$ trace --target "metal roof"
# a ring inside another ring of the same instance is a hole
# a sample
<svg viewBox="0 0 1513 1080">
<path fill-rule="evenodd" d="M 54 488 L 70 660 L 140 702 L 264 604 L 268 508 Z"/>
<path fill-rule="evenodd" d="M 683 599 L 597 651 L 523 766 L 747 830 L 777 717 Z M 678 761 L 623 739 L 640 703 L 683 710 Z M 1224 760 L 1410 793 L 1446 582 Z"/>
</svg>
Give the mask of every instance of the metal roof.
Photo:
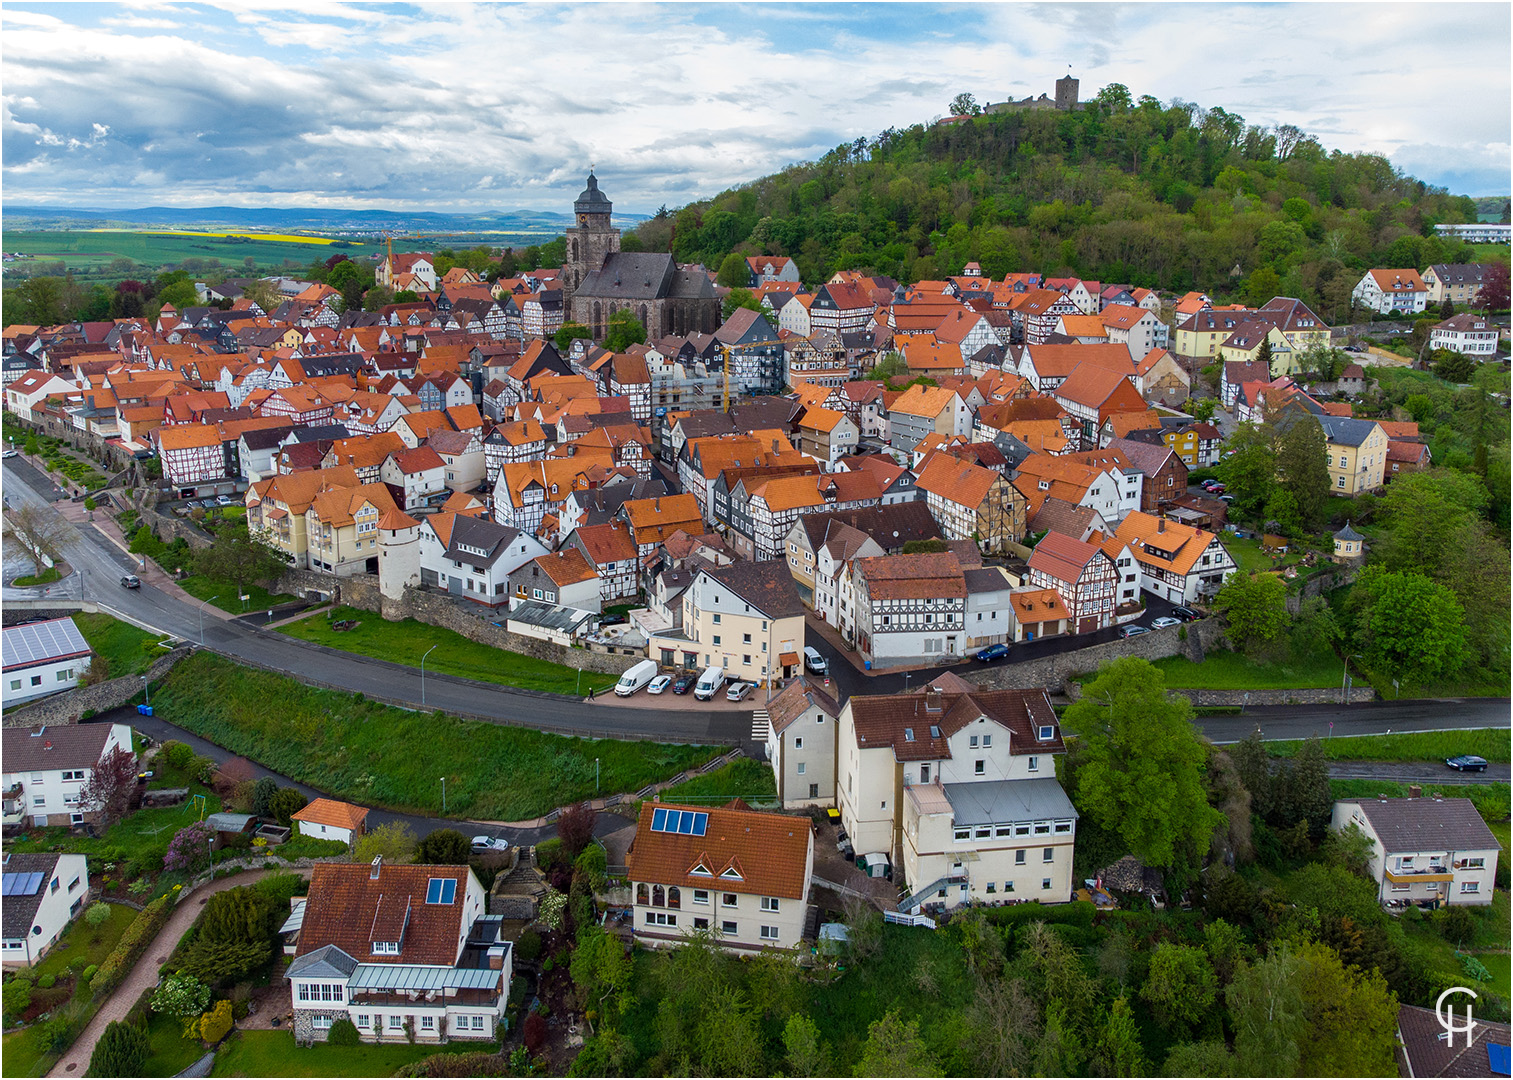
<svg viewBox="0 0 1513 1080">
<path fill-rule="evenodd" d="M 5 628 L 3 632 L 3 669 L 27 667 L 91 653 L 90 647 L 70 618 L 58 619 L 31 623 Z"/>
<path fill-rule="evenodd" d="M 306 905 L 306 901 L 301 901 L 294 906 L 289 917 L 279 929 L 279 933 L 283 934 L 298 931 L 302 927 Z"/>
<path fill-rule="evenodd" d="M 328 945 L 293 960 L 285 973 L 286 979 L 300 976 L 308 978 L 347 978 L 360 966 L 356 960 L 335 945 Z"/>
<path fill-rule="evenodd" d="M 407 990 L 468 989 L 488 989 L 498 986 L 502 974 L 500 970 L 488 968 L 455 968 L 394 964 L 359 964 L 348 981 L 348 990 L 353 991 L 402 989 Z"/>
<path fill-rule="evenodd" d="M 508 614 L 508 622 L 513 623 L 517 622 L 549 629 L 572 632 L 593 616 L 594 612 L 568 607 L 562 607 L 531 600 L 523 603 Z"/>
<path fill-rule="evenodd" d="M 1079 815 L 1057 781 L 1048 778 L 968 783 L 946 784 L 943 790 L 954 812 L 954 824 L 969 825 L 1059 819 L 1077 819 Z"/>
</svg>

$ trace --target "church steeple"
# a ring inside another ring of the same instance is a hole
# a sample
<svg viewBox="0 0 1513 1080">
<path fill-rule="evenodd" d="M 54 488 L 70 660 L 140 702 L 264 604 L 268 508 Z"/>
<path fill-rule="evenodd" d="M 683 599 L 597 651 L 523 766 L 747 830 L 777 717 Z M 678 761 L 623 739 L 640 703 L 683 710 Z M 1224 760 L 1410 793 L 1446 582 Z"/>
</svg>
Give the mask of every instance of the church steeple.
<svg viewBox="0 0 1513 1080">
<path fill-rule="evenodd" d="M 620 234 L 612 225 L 612 202 L 599 188 L 597 179 L 591 167 L 585 189 L 574 202 L 575 226 L 566 230 L 566 252 L 561 279 L 565 312 L 572 295 L 587 275 L 601 269 L 608 254 L 619 250 Z"/>
<path fill-rule="evenodd" d="M 591 169 L 585 190 L 580 194 L 574 204 L 574 210 L 579 226 L 588 227 L 608 228 L 613 204 L 604 193 L 599 190 L 597 178 Z M 602 222 L 584 220 L 587 216 L 602 216 Z"/>
</svg>

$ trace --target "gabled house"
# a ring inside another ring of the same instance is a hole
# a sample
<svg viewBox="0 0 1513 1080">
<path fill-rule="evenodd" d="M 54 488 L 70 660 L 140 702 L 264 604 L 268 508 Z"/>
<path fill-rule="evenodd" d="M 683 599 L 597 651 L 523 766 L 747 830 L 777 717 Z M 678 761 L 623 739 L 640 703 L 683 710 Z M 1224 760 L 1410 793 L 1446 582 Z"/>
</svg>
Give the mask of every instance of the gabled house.
<svg viewBox="0 0 1513 1080">
<path fill-rule="evenodd" d="M 1420 275 L 1428 290 L 1427 304 L 1440 306 L 1447 298 L 1458 308 L 1472 307 L 1478 304 L 1486 270 L 1490 264 L 1433 264 Z"/>
<path fill-rule="evenodd" d="M 1392 312 L 1416 313 L 1425 310 L 1429 296 L 1429 288 L 1415 269 L 1369 269 L 1352 291 L 1351 298 L 1353 303 L 1372 311 L 1385 314 Z"/>
<path fill-rule="evenodd" d="M 1055 401 L 1065 409 L 1079 427 L 1080 449 L 1097 449 L 1100 430 L 1112 414 L 1119 412 L 1145 412 L 1147 405 L 1128 374 L 1093 363 L 1084 363 L 1078 365 L 1051 393 Z"/>
<path fill-rule="evenodd" d="M 568 543 L 580 552 L 597 574 L 602 606 L 610 606 L 635 599 L 639 588 L 637 571 L 640 561 L 635 538 L 630 528 L 622 520 L 613 520 L 604 524 L 580 526 L 572 534 Z"/>
<path fill-rule="evenodd" d="M 1140 569 L 1142 590 L 1179 604 L 1188 604 L 1202 597 L 1213 595 L 1237 569 L 1237 564 L 1214 533 L 1142 512 L 1128 514 L 1113 536 L 1120 547 L 1126 546 Z"/>
<path fill-rule="evenodd" d="M 858 653 L 874 666 L 918 662 L 923 658 L 947 660 L 966 653 L 965 617 L 967 592 L 960 563 L 954 554 L 946 552 L 934 554 L 889 555 L 852 560 L 851 569 L 855 599 L 855 640 Z"/>
<path fill-rule="evenodd" d="M 633 936 L 640 945 L 665 948 L 684 942 L 690 932 L 710 933 L 719 947 L 737 953 L 799 948 L 808 913 L 814 853 L 813 830 L 805 818 L 754 811 L 738 799 L 722 807 L 694 807 L 645 801 L 626 860 L 628 877 L 633 893 Z"/>
<path fill-rule="evenodd" d="M 1480 358 L 1488 358 L 1496 352 L 1499 329 L 1485 317 L 1469 313 L 1462 313 L 1440 322 L 1430 329 L 1429 349 L 1445 349 Z"/>
<path fill-rule="evenodd" d="M 91 897 L 86 855 L 78 854 L 6 852 L 3 857 L 3 882 L 5 901 L 0 916 L 3 926 L 3 947 L 0 951 L 0 962 L 8 969 L 34 966 L 57 942 L 73 918 L 85 908 Z"/>
<path fill-rule="evenodd" d="M 822 681 L 812 676 L 798 676 L 766 704 L 769 724 L 766 741 L 767 759 L 773 769 L 778 800 L 783 809 L 833 805 L 835 798 L 835 753 L 840 707 L 828 679 Z"/>
<path fill-rule="evenodd" d="M 423 517 L 419 529 L 420 583 L 493 608 L 509 603 L 507 584 L 510 573 L 521 565 L 548 553 L 546 546 L 533 535 L 472 514 L 443 512 Z"/>
<path fill-rule="evenodd" d="M 1349 799 L 1335 802 L 1330 829 L 1339 832 L 1355 826 L 1371 844 L 1368 874 L 1377 884 L 1379 902 L 1391 906 L 1443 904 L 1488 906 L 1492 903 L 1500 845 L 1469 798 L 1426 797 Z"/>
<path fill-rule="evenodd" d="M 579 549 L 570 547 L 561 551 L 539 556 L 514 570 L 509 577 L 508 591 L 512 608 L 521 603 L 529 602 L 566 607 L 598 613 L 601 609 L 601 588 L 598 574 Z"/>
<path fill-rule="evenodd" d="M 4 824 L 40 828 L 52 826 L 71 827 L 99 820 L 99 808 L 82 803 L 82 791 L 99 763 L 118 749 L 133 754 L 132 730 L 128 724 L 101 724 L 5 727 L 1 747 L 3 754 Z M 16 630 L 50 626 L 49 622 L 5 629 L 8 670 L 16 657 L 18 644 L 10 636 Z M 16 675 L 7 670 L 7 705 L 13 700 L 9 688 Z"/>
<path fill-rule="evenodd" d="M 936 453 L 925 463 L 915 484 L 948 540 L 972 540 L 991 553 L 1005 551 L 1007 544 L 1019 542 L 1025 534 L 1028 501 L 1003 472 L 981 467 L 946 453 Z"/>
<path fill-rule="evenodd" d="M 364 573 L 377 574 L 379 567 L 379 522 L 386 514 L 398 510 L 389 487 L 384 482 L 323 491 L 314 497 L 304 515 L 307 541 L 306 561 L 309 568 L 342 576 Z"/>
<path fill-rule="evenodd" d="M 383 482 L 402 492 L 403 502 L 401 509 L 410 510 L 429 506 L 447 492 L 446 466 L 439 454 L 429 444 L 412 449 L 403 449 L 390 454 L 380 468 L 380 477 Z"/>
<path fill-rule="evenodd" d="M 326 863 L 312 867 L 307 898 L 291 915 L 285 930 L 297 933 L 294 958 L 283 975 L 290 983 L 294 1037 L 302 1042 L 324 1042 L 335 1019 L 350 1019 L 364 1042 L 438 1043 L 455 1039 L 494 1041 L 502 1029 L 513 970 L 513 945 L 501 935 L 502 918 L 486 915 L 485 893 L 473 870 L 464 866 L 386 865 L 379 857 L 372 864 Z"/>
<path fill-rule="evenodd" d="M 1112 625 L 1117 604 L 1118 571 L 1113 562 L 1100 547 L 1051 531 L 1045 535 L 1031 552 L 1025 584 L 1037 588 L 1055 590 L 1062 599 L 1075 633 L 1088 633 Z"/>
<path fill-rule="evenodd" d="M 701 566 L 682 596 L 683 615 L 681 629 L 649 634 L 648 656 L 667 668 L 681 666 L 692 669 L 722 667 L 728 679 L 764 683 L 793 676 L 800 666 L 804 639 L 804 609 L 785 563 L 773 560 L 762 562 L 739 561 L 723 567 Z"/>
</svg>

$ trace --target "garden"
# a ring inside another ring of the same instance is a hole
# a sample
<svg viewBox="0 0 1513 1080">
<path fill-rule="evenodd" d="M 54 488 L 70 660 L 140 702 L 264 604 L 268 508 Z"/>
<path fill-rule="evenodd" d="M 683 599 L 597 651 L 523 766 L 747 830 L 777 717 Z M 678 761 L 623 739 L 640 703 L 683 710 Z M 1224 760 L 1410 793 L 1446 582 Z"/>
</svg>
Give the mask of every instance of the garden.
<svg viewBox="0 0 1513 1080">
<path fill-rule="evenodd" d="M 385 706 L 359 695 L 316 689 L 279 675 L 251 669 L 202 651 L 180 663 L 154 694 L 154 706 L 171 722 L 234 752 L 337 798 L 401 811 L 436 814 L 442 811 L 439 777 L 446 776 L 447 814 L 483 820 L 524 820 L 596 794 L 633 791 L 707 762 L 717 754 L 716 748 L 572 737 Z"/>
<path fill-rule="evenodd" d="M 356 608 L 340 607 L 326 612 L 324 618 L 307 618 L 280 628 L 291 637 L 352 653 L 417 666 L 429 652 L 425 670 L 524 689 L 579 696 L 611 687 L 616 676 L 586 671 L 483 644 L 447 629 L 409 619 L 393 622 Z M 331 623 L 357 623 L 354 629 L 335 630 Z"/>
</svg>

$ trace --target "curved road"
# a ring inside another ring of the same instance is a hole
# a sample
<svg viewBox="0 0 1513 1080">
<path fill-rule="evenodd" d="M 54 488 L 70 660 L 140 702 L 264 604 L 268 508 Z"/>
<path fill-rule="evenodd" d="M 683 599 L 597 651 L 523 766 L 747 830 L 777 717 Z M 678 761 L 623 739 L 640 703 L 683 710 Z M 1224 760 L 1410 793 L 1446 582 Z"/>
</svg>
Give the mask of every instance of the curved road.
<svg viewBox="0 0 1513 1080">
<path fill-rule="evenodd" d="M 205 647 L 228 657 L 414 708 L 422 699 L 420 674 L 416 669 L 321 648 L 205 612 L 145 583 L 138 591 L 121 589 L 117 579 L 136 568 L 133 560 L 92 528 L 72 529 L 63 551 L 69 563 L 83 572 L 52 588 L 52 595 L 88 596 L 139 622 L 191 642 L 203 641 Z M 604 706 L 561 696 L 533 694 L 430 673 L 423 684 L 426 707 L 474 718 L 586 736 L 654 739 L 667 742 L 743 744 L 752 749 L 750 711 L 663 710 Z M 1217 743 L 1240 741 L 1258 726 L 1269 740 L 1327 735 L 1331 721 L 1336 735 L 1511 726 L 1508 699 L 1456 699 L 1452 700 L 1383 702 L 1345 707 L 1328 705 L 1255 707 L 1242 716 L 1199 718 L 1199 727 Z M 18 457 L 3 462 L 6 500 L 49 507 L 57 488 Z M 889 693 L 904 689 L 907 678 L 901 673 L 872 679 L 833 655 L 830 662 L 843 698 L 854 692 Z M 3 596 L 35 598 L 41 590 L 6 590 Z M 828 655 L 834 651 L 813 633 L 808 641 Z M 927 673 L 914 673 L 914 686 Z"/>
</svg>

